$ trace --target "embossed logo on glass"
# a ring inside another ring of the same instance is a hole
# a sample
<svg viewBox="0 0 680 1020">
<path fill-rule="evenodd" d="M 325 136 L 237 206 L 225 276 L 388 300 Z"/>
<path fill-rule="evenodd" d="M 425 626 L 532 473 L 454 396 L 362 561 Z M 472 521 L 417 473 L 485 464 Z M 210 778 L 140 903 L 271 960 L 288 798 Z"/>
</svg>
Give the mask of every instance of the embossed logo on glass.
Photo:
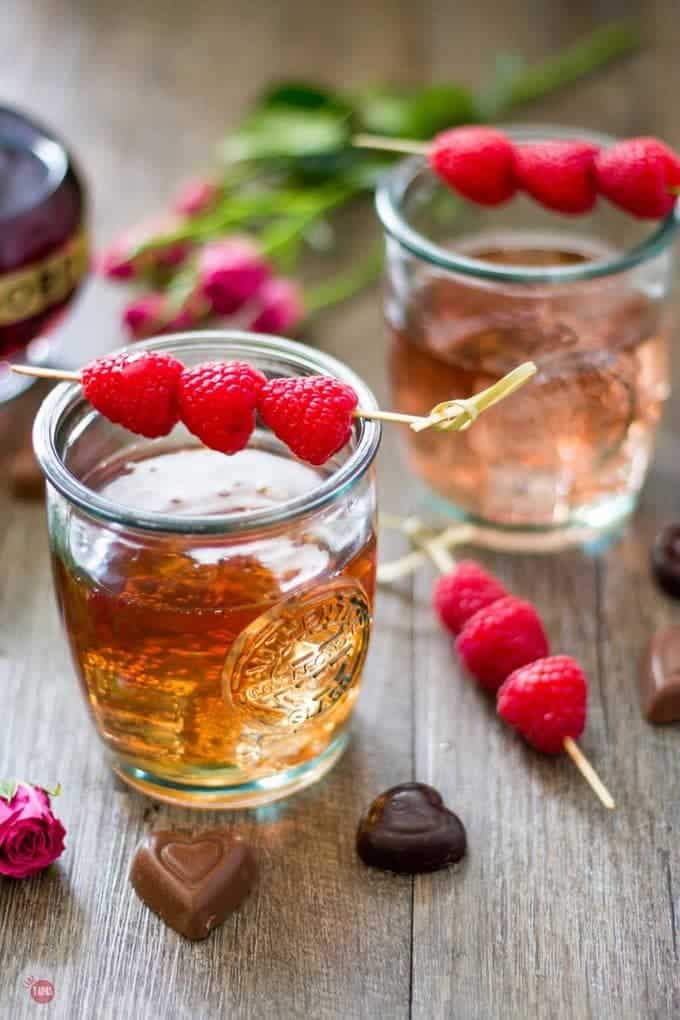
<svg viewBox="0 0 680 1020">
<path fill-rule="evenodd" d="M 330 712 L 357 682 L 366 656 L 370 626 L 370 610 L 366 593 L 355 579 L 345 578 L 290 596 L 256 619 L 242 632 L 227 656 L 223 672 L 225 694 L 246 724 L 263 731 L 291 731 Z"/>
</svg>

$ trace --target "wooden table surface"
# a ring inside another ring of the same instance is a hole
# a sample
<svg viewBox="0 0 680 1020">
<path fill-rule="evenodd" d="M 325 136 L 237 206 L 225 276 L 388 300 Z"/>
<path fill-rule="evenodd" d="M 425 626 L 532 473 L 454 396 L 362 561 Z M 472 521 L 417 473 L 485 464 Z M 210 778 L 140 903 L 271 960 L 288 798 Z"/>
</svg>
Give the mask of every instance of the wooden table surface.
<svg viewBox="0 0 680 1020">
<path fill-rule="evenodd" d="M 155 805 L 114 782 L 85 713 L 62 638 L 52 595 L 42 506 L 0 494 L 0 773 L 64 784 L 57 808 L 68 829 L 67 850 L 59 864 L 35 881 L 0 881 L 0 1016 L 154 1020 L 292 1018 L 455 1020 L 648 1020 L 680 1017 L 677 915 L 680 911 L 680 735 L 677 728 L 653 729 L 640 718 L 635 667 L 642 644 L 657 623 L 679 617 L 679 610 L 655 591 L 647 568 L 649 542 L 660 522 L 678 515 L 680 405 L 667 408 L 659 453 L 639 512 L 622 541 L 598 559 L 577 551 L 550 558 L 483 556 L 516 592 L 536 600 L 555 644 L 582 659 L 592 680 L 590 716 L 583 746 L 612 787 L 619 809 L 609 814 L 595 801 L 567 760 L 546 760 L 522 746 L 462 675 L 429 608 L 430 570 L 379 597 L 373 642 L 350 751 L 323 784 L 271 809 L 232 817 L 258 848 L 261 878 L 249 902 L 205 942 L 191 945 L 163 926 L 133 895 L 126 874 L 141 835 L 156 824 L 206 824 L 218 818 Z M 215 141 L 269 78 L 313 75 L 337 84 L 458 78 L 476 84 L 495 49 L 520 49 L 534 59 L 592 29 L 594 20 L 637 10 L 637 4 L 540 4 L 479 0 L 474 4 L 344 0 L 343 4 L 146 0 L 7 0 L 0 4 L 0 98 L 43 116 L 73 142 L 89 177 L 97 242 L 162 204 L 178 180 L 209 160 Z M 644 5 L 646 53 L 530 111 L 525 119 L 556 120 L 624 134 L 659 133 L 680 143 L 677 9 L 661 0 Z M 436 785 L 467 825 L 470 856 L 455 870 L 413 879 L 385 875 L 363 868 L 353 850 L 358 815 L 380 790 L 411 777 Z M 378 294 L 372 293 L 315 323 L 312 340 L 351 362 L 384 398 L 384 343 Z M 119 342 L 120 291 L 96 281 L 89 285 L 66 329 L 67 359 L 74 364 Z M 390 431 L 379 459 L 383 509 L 404 511 L 411 502 Z M 35 1005 L 22 983 L 28 975 L 53 981 L 56 996 L 49 1005 Z M 31 400 L 4 414 L 5 444 L 18 442 Z M 391 537 L 381 545 L 384 558 L 404 548 Z"/>
</svg>

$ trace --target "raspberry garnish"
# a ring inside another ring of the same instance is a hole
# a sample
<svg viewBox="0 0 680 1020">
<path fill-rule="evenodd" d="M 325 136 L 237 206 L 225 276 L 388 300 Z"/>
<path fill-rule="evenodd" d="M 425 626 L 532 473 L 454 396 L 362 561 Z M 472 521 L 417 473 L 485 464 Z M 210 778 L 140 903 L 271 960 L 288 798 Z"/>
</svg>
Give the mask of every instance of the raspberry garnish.
<svg viewBox="0 0 680 1020">
<path fill-rule="evenodd" d="M 578 141 L 558 140 L 525 144 L 516 147 L 515 166 L 517 185 L 546 207 L 562 213 L 573 214 L 588 212 L 593 206 L 597 196 L 597 188 L 594 163 L 599 148 L 591 143 Z"/>
<path fill-rule="evenodd" d="M 456 128 L 441 133 L 434 138 L 429 149 L 429 160 L 432 170 L 450 186 L 472 201 L 486 205 L 497 205 L 511 198 L 516 189 L 514 170 L 515 156 L 513 144 L 502 132 L 489 127 L 472 126 Z"/>
<path fill-rule="evenodd" d="M 433 605 L 443 624 L 454 634 L 458 634 L 470 617 L 499 599 L 507 597 L 508 593 L 498 580 L 482 568 L 480 564 L 470 559 L 459 562 L 453 571 L 441 576 L 435 585 L 433 592 Z"/>
<path fill-rule="evenodd" d="M 183 371 L 179 385 L 179 408 L 181 419 L 188 429 L 208 447 L 227 454 L 234 454 L 246 446 L 255 426 L 255 412 L 259 393 L 266 382 L 264 375 L 245 362 L 232 361 L 203 363 Z"/>
<path fill-rule="evenodd" d="M 671 187 L 680 187 L 680 158 L 668 147 L 658 140 L 650 137 L 641 137 L 622 141 L 601 152 L 594 161 L 599 191 L 616 205 L 636 217 L 657 219 L 668 214 L 675 204 L 676 196 L 668 192 Z"/>
<path fill-rule="evenodd" d="M 320 376 L 280 378 L 269 381 L 260 392 L 258 407 L 264 423 L 301 459 L 315 465 L 322 465 L 348 442 L 352 432 L 352 413 L 357 405 L 357 396 L 352 388 L 336 379 Z"/>
<path fill-rule="evenodd" d="M 562 751 L 565 738 L 578 739 L 585 726 L 587 702 L 587 684 L 585 676 L 578 663 L 569 656 L 559 655 L 540 659 L 513 672 L 499 690 L 497 700 L 498 714 L 519 732 L 533 746 L 544 753 L 555 754 Z"/>
<path fill-rule="evenodd" d="M 482 687 L 495 692 L 514 670 L 548 654 L 548 641 L 541 621 L 535 609 L 528 603 L 513 597 L 506 597 L 493 602 L 473 615 L 465 624 L 456 641 L 456 648 L 464 664 L 470 673 L 476 677 Z"/>
<path fill-rule="evenodd" d="M 96 360 L 82 370 L 81 377 L 84 394 L 97 410 L 111 421 L 148 438 L 156 438 L 168 434 L 179 420 L 178 387 L 183 365 L 169 354 L 145 351 L 131 354 L 123 353 Z"/>
</svg>

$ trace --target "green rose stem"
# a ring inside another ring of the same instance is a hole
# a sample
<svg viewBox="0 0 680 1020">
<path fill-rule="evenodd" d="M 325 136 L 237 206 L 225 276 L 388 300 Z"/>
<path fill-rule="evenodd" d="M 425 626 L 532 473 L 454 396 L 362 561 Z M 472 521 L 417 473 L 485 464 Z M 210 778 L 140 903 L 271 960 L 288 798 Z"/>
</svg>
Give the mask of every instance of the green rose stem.
<svg viewBox="0 0 680 1020">
<path fill-rule="evenodd" d="M 435 537 L 417 517 L 401 518 L 394 515 L 384 515 L 380 514 L 380 526 L 396 528 L 408 537 L 411 543 L 420 554 L 418 563 L 422 561 L 423 554 L 432 561 L 442 574 L 448 573 L 455 568 L 455 562 L 448 550 L 451 535 L 456 532 L 465 532 L 467 526 L 454 526 Z M 604 806 L 611 811 L 615 808 L 615 802 L 611 794 L 575 741 L 570 737 L 566 737 L 563 742 L 563 748 L 588 784 Z M 396 564 L 386 564 L 387 567 L 399 566 L 414 557 L 413 552 L 410 557 L 405 557 Z M 379 580 L 384 581 L 387 573 L 379 568 Z M 392 578 L 403 575 L 404 571 L 392 571 Z M 497 383 L 496 387 L 507 381 L 509 376 Z M 410 561 L 407 570 L 414 569 Z M 504 396 L 513 390 L 506 389 Z M 484 395 L 478 394 L 476 400 Z"/>
<path fill-rule="evenodd" d="M 561 52 L 520 72 L 510 86 L 501 114 L 542 98 L 591 74 L 610 62 L 634 52 L 640 45 L 640 33 L 638 25 L 634 21 L 624 20 L 604 26 Z"/>
<path fill-rule="evenodd" d="M 368 256 L 365 260 L 345 271 L 338 274 L 329 280 L 307 289 L 304 301 L 307 316 L 311 316 L 334 305 L 349 299 L 379 279 L 383 268 L 383 249 L 381 244 L 379 249 Z"/>
</svg>

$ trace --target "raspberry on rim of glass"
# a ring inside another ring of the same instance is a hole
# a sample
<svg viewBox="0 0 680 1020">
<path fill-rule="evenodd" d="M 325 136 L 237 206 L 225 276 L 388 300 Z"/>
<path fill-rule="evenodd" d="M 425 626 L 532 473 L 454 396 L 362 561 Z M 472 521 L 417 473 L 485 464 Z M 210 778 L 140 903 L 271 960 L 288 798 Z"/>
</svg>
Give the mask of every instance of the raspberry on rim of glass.
<svg viewBox="0 0 680 1020">
<path fill-rule="evenodd" d="M 441 132 L 429 143 L 364 134 L 356 135 L 355 146 L 426 156 L 431 171 L 451 188 L 470 200 L 482 205 L 498 205 L 512 198 L 517 190 L 522 190 L 549 209 L 565 214 L 586 213 L 592 208 L 599 194 L 636 218 L 660 219 L 670 213 L 680 192 L 680 156 L 664 143 L 652 137 L 639 137 L 623 140 L 603 149 L 589 141 L 576 138 L 515 144 L 501 129 L 483 125 L 466 125 Z"/>
<path fill-rule="evenodd" d="M 325 463 L 349 441 L 355 418 L 404 424 L 416 431 L 432 428 L 447 432 L 463 430 L 473 423 L 479 414 L 520 388 L 536 373 L 534 362 L 525 362 L 488 387 L 465 399 L 453 399 L 436 405 L 426 417 L 358 407 L 358 398 L 351 386 L 324 375 L 270 379 L 247 363 L 236 361 L 208 362 L 186 368 L 170 354 L 153 351 L 125 351 L 94 360 L 80 372 L 10 366 L 17 373 L 81 383 L 86 397 L 101 414 L 131 431 L 154 439 L 168 434 L 179 420 L 207 446 L 231 456 L 245 448 L 254 430 L 257 410 L 266 425 L 301 459 L 318 466 Z"/>
</svg>

